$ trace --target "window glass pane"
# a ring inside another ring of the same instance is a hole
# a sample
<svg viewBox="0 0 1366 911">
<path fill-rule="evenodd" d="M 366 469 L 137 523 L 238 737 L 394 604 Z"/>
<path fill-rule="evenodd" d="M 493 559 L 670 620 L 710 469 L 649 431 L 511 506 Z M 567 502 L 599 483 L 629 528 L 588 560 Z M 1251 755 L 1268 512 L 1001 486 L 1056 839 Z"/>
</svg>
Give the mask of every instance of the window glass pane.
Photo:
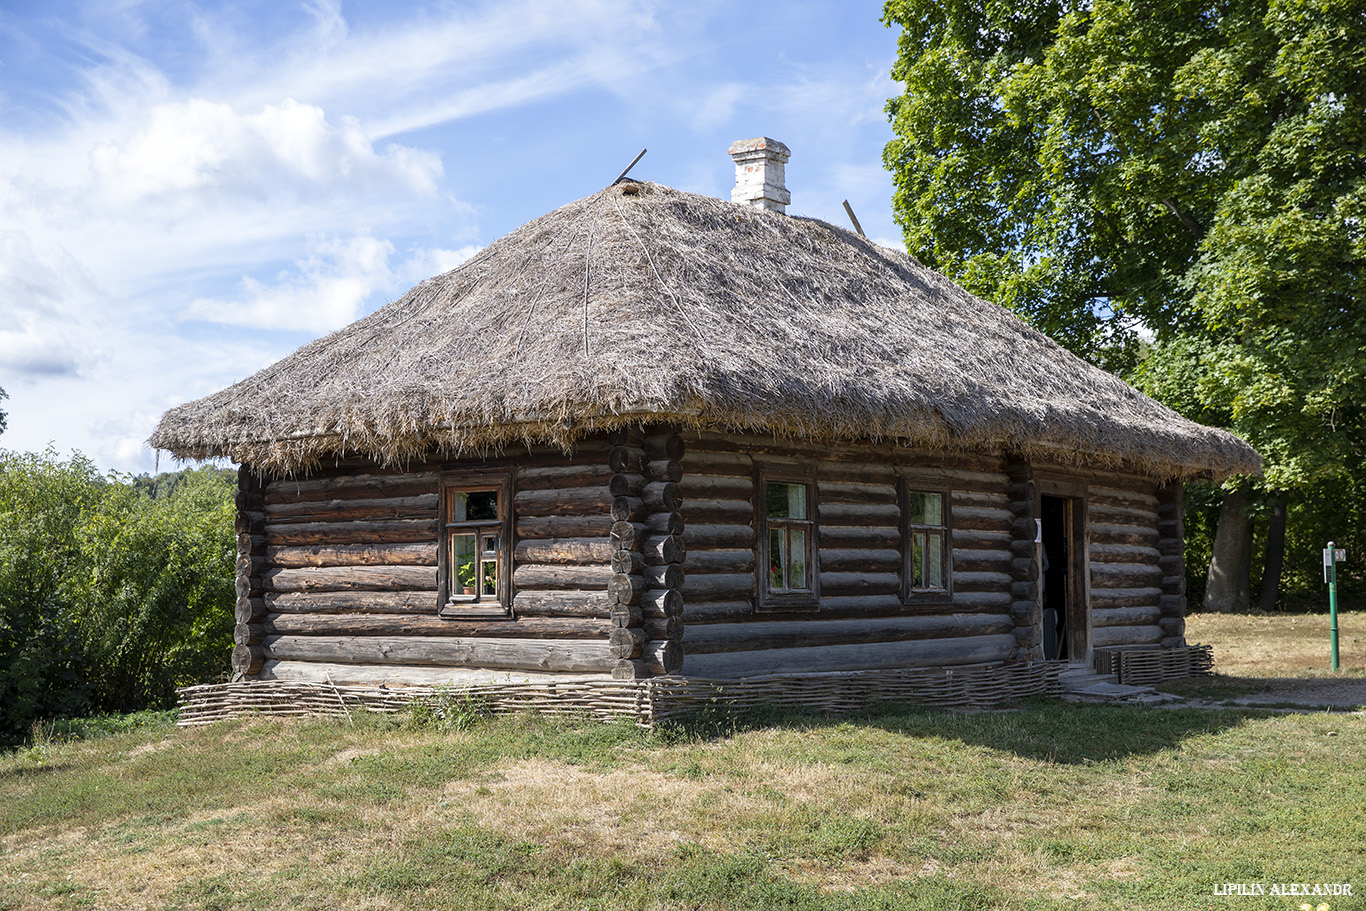
<svg viewBox="0 0 1366 911">
<path fill-rule="evenodd" d="M 786 536 L 783 529 L 770 529 L 769 544 L 769 590 L 777 591 L 785 588 L 785 568 L 787 564 L 786 541 Z"/>
<path fill-rule="evenodd" d="M 907 502 L 908 522 L 913 525 L 943 525 L 942 494 L 925 492 L 910 491 L 907 495 Z"/>
<path fill-rule="evenodd" d="M 939 534 L 932 534 L 927 537 L 926 568 L 927 587 L 934 589 L 944 589 L 943 568 L 943 536 Z"/>
<path fill-rule="evenodd" d="M 474 594 L 477 580 L 477 567 L 476 536 L 472 534 L 451 534 L 450 539 L 451 554 L 450 561 L 450 570 L 453 580 L 451 589 L 452 593 Z"/>
<path fill-rule="evenodd" d="M 925 551 L 926 537 L 924 533 L 915 533 L 912 537 L 911 569 L 912 577 L 912 587 L 916 589 L 922 589 L 926 587 L 925 561 Z"/>
<path fill-rule="evenodd" d="M 481 562 L 481 597 L 496 597 L 498 593 L 497 586 L 497 560 L 486 560 Z"/>
<path fill-rule="evenodd" d="M 771 518 L 784 518 L 807 519 L 807 484 L 766 483 L 766 515 Z"/>
<path fill-rule="evenodd" d="M 810 588 L 807 581 L 806 534 L 804 530 L 794 528 L 789 531 L 790 544 L 789 589 L 806 589 Z"/>
<path fill-rule="evenodd" d="M 499 549 L 498 540 L 498 536 L 486 534 L 481 537 L 483 541 L 482 546 L 483 552 L 485 556 L 492 556 L 496 555 Z"/>
<path fill-rule="evenodd" d="M 494 521 L 498 520 L 498 493 L 494 491 L 455 491 L 451 493 L 450 522 L 475 521 Z"/>
</svg>

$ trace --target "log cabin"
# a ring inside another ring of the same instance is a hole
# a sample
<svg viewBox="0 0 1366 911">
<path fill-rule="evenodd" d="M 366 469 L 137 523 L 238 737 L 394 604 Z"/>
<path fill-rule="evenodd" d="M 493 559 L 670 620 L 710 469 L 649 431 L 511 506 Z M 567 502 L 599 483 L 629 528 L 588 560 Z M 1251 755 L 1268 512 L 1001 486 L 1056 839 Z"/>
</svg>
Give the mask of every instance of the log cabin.
<svg viewBox="0 0 1366 911">
<path fill-rule="evenodd" d="M 1011 669 L 1082 663 L 1119 648 L 1179 656 L 1185 643 L 1182 482 L 1259 471 L 1260 457 L 1236 436 L 1193 423 L 1070 353 L 1004 309 L 975 297 L 910 257 L 820 220 L 786 215 L 785 145 L 763 137 L 731 146 L 738 182 L 729 202 L 627 178 L 531 222 L 390 304 L 225 390 L 167 412 L 150 441 L 180 459 L 230 458 L 239 468 L 236 679 L 393 686 L 551 679 L 753 681 L 929 668 L 1009 689 Z"/>
</svg>

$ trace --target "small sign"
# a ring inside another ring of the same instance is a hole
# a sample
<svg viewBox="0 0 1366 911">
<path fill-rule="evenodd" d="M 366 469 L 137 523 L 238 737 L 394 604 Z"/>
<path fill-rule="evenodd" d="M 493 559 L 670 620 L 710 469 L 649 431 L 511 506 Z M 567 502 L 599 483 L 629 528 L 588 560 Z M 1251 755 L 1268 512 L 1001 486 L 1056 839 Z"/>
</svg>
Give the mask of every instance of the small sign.
<svg viewBox="0 0 1366 911">
<path fill-rule="evenodd" d="M 1325 584 L 1331 581 L 1330 574 L 1335 575 L 1335 564 L 1346 562 L 1346 553 L 1345 548 L 1325 547 L 1322 552 Z"/>
</svg>

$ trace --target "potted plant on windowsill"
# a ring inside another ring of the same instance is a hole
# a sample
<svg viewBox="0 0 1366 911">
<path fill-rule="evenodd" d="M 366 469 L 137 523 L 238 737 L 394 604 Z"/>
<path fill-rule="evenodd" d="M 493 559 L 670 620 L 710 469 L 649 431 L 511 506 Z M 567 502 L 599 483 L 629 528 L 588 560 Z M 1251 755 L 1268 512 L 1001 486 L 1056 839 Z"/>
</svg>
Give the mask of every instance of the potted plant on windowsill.
<svg viewBox="0 0 1366 911">
<path fill-rule="evenodd" d="M 457 569 L 457 581 L 464 595 L 472 596 L 476 594 L 476 578 L 477 568 L 474 562 L 460 564 Z"/>
</svg>

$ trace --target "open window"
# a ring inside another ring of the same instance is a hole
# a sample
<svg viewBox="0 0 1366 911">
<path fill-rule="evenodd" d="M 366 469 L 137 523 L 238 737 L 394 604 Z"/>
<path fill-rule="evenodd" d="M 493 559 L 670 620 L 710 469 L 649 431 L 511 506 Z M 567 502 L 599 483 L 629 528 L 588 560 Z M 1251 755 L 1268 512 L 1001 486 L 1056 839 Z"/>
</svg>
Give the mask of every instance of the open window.
<svg viewBox="0 0 1366 911">
<path fill-rule="evenodd" d="M 442 536 L 439 564 L 440 615 L 445 618 L 485 618 L 510 616 L 511 594 L 511 478 L 508 472 L 453 472 L 443 475 L 441 492 Z"/>
<path fill-rule="evenodd" d="M 758 487 L 759 503 L 757 528 L 760 545 L 760 607 L 770 609 L 816 607 L 818 600 L 818 568 L 814 555 L 817 532 L 813 494 L 815 486 L 810 480 L 767 477 L 761 474 Z"/>
<path fill-rule="evenodd" d="M 952 557 L 949 512 L 950 495 L 947 490 L 928 487 L 912 479 L 903 481 L 902 499 L 904 568 L 903 575 L 903 600 L 908 603 L 941 602 L 952 600 Z"/>
</svg>

